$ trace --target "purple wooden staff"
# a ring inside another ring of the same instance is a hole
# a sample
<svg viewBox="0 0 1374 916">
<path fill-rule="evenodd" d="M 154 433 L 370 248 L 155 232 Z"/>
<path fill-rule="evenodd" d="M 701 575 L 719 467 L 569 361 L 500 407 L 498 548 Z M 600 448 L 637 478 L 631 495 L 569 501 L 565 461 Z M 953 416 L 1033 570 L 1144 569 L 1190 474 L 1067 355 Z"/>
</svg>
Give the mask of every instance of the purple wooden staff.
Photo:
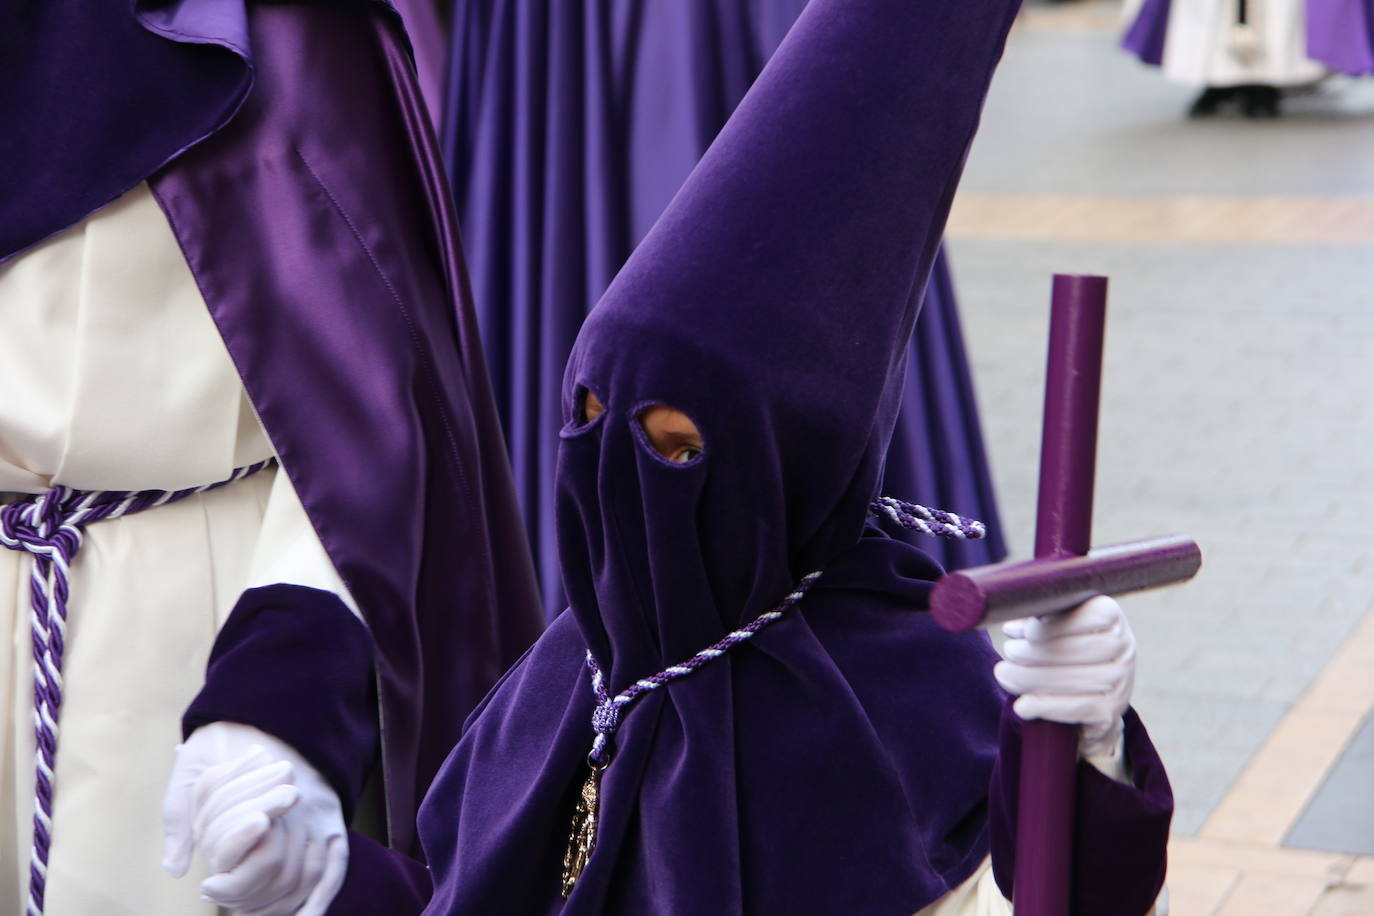
<svg viewBox="0 0 1374 916">
<path fill-rule="evenodd" d="M 1192 540 L 1176 535 L 1089 551 L 1107 282 L 1106 277 L 1058 275 L 1054 276 L 1034 560 L 967 570 L 944 576 L 931 592 L 931 610 L 938 624 L 956 632 L 1015 618 L 1066 611 L 1097 594 L 1115 595 L 1187 580 L 1201 565 L 1200 549 Z M 1077 727 L 1035 720 L 1024 725 L 1014 896 L 1016 916 L 1066 916 L 1069 912 L 1073 812 L 1078 748 Z"/>
</svg>

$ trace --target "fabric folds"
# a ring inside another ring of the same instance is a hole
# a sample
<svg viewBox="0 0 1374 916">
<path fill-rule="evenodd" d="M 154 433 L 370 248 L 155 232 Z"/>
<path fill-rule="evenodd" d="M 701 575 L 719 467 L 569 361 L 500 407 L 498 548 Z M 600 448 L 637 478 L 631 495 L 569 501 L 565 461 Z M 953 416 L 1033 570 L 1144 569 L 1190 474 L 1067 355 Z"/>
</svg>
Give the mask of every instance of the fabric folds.
<svg viewBox="0 0 1374 916">
<path fill-rule="evenodd" d="M 463 716 L 538 632 L 540 621 L 533 576 L 468 297 L 456 223 L 404 35 L 381 7 L 273 4 L 249 8 L 256 86 L 235 121 L 152 178 L 151 183 L 283 468 L 373 636 L 382 722 L 382 747 L 392 845 L 411 850 L 415 809 L 444 756 L 457 739 Z"/>
</svg>

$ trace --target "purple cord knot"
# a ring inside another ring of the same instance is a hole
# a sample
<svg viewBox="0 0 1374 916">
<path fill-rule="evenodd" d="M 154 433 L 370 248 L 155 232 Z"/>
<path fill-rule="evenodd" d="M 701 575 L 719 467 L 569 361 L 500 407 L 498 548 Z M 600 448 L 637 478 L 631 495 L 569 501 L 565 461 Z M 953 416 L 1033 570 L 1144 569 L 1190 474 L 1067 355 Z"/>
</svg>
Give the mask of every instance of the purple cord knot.
<svg viewBox="0 0 1374 916">
<path fill-rule="evenodd" d="M 614 733 L 619 723 L 619 709 L 612 701 L 596 705 L 592 717 L 592 727 L 597 734 L 610 735 Z"/>
<path fill-rule="evenodd" d="M 14 503 L 0 507 L 0 545 L 36 555 L 51 555 L 55 548 L 65 555 L 74 554 L 80 543 L 80 533 L 69 523 L 68 508 L 61 498 L 62 494 L 53 491 L 45 494 L 32 501 Z"/>
</svg>

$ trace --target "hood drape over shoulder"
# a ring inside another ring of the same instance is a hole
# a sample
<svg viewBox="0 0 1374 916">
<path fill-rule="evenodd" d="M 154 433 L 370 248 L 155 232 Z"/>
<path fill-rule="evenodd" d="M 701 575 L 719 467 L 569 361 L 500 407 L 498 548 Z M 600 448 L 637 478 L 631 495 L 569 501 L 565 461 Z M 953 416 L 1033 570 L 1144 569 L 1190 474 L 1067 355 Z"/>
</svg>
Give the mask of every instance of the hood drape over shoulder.
<svg viewBox="0 0 1374 916">
<path fill-rule="evenodd" d="M 583 654 L 592 651 L 612 693 L 683 660 L 779 603 L 810 570 L 824 574 L 793 612 L 746 644 L 626 709 L 603 780 L 597 844 L 564 913 L 915 912 L 963 881 L 987 853 L 985 804 L 1002 696 L 990 675 L 995 656 L 985 636 L 944 634 L 921 610 L 938 567 L 928 556 L 867 523 L 898 409 L 911 330 L 981 105 L 1016 8 L 1014 0 L 916 4 L 900 0 L 814 0 L 694 172 L 588 318 L 568 363 L 558 475 L 558 537 L 570 608 L 483 702 L 425 804 L 420 824 L 437 889 L 431 913 L 560 912 L 560 871 L 575 795 L 585 775 L 594 702 Z M 705 440 L 704 454 L 678 465 L 655 453 L 639 420 L 645 408 L 661 403 L 691 416 Z M 606 411 L 585 423 L 585 392 L 594 392 Z"/>
</svg>

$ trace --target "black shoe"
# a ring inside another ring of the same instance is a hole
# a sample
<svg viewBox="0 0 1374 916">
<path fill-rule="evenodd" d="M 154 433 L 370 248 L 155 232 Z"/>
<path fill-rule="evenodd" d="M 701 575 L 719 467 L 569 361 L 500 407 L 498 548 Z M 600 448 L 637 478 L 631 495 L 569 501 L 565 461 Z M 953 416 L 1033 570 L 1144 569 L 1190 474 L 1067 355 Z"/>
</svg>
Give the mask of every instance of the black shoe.
<svg viewBox="0 0 1374 916">
<path fill-rule="evenodd" d="M 1240 87 L 1242 113 L 1248 118 L 1257 119 L 1271 119 L 1280 117 L 1281 92 L 1277 87 L 1266 85 L 1248 85 Z"/>
<path fill-rule="evenodd" d="M 1215 115 L 1221 106 L 1236 97 L 1237 91 L 1236 87 L 1207 87 L 1193 103 L 1189 109 L 1188 116 L 1192 118 L 1209 117 Z"/>
</svg>

